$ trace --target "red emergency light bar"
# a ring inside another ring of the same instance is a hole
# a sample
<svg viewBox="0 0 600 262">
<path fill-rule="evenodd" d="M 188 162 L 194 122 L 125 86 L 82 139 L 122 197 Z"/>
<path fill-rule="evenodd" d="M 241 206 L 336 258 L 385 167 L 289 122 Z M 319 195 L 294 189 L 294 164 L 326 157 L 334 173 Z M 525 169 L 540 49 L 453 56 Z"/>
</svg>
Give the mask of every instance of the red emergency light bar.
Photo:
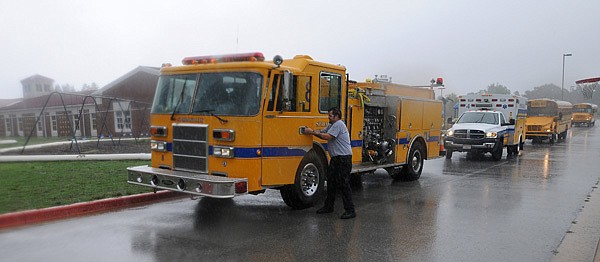
<svg viewBox="0 0 600 262">
<path fill-rule="evenodd" d="M 254 52 L 252 53 L 229 54 L 223 55 L 201 56 L 190 57 L 186 57 L 181 61 L 185 65 L 217 63 L 232 62 L 255 61 L 264 61 L 265 59 L 264 55 L 259 52 Z"/>
</svg>

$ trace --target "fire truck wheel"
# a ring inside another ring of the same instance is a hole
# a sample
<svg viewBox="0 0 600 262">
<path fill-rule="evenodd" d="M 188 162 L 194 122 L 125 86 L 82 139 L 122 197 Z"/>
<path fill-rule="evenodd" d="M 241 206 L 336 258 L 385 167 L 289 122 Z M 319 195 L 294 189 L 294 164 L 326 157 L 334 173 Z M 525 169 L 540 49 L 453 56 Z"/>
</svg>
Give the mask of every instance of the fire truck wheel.
<svg viewBox="0 0 600 262">
<path fill-rule="evenodd" d="M 362 179 L 363 173 L 355 173 L 350 175 L 349 183 L 352 189 L 358 189 L 362 188 Z"/>
<path fill-rule="evenodd" d="M 324 189 L 325 169 L 323 162 L 314 151 L 310 151 L 302 160 L 297 170 L 294 184 L 284 186 L 280 191 L 282 198 L 286 204 L 294 209 L 302 209 L 314 206 Z"/>
<path fill-rule="evenodd" d="M 399 176 L 391 176 L 395 179 L 402 181 L 414 181 L 419 179 L 423 168 L 424 159 L 423 154 L 423 150 L 421 144 L 416 141 L 411 148 L 409 152 L 408 162 L 401 168 Z"/>
</svg>

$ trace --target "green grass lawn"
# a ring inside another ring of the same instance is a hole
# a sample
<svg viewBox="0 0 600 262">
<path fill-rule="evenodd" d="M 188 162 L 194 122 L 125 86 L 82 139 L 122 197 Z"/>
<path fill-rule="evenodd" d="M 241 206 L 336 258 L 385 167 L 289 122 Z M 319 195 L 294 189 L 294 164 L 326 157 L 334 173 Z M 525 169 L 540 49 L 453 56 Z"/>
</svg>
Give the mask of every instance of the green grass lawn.
<svg viewBox="0 0 600 262">
<path fill-rule="evenodd" d="M 127 167 L 131 166 L 148 165 L 151 161 L 143 160 L 103 161 L 80 161 L 30 162 L 0 163 L 0 214 L 10 212 L 56 206 L 107 198 L 149 192 L 153 192 L 148 188 L 127 184 Z"/>
</svg>

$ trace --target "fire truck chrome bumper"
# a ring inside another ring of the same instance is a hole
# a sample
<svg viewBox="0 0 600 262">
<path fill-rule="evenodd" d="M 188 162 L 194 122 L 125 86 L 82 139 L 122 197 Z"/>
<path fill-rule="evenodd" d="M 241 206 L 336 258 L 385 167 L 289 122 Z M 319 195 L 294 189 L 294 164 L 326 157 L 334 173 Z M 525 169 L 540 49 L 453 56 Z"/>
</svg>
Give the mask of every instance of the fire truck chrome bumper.
<svg viewBox="0 0 600 262">
<path fill-rule="evenodd" d="M 248 183 L 246 178 L 232 178 L 224 177 L 180 171 L 176 171 L 149 167 L 150 166 L 137 166 L 127 168 L 128 172 L 128 183 L 138 185 L 150 187 L 158 189 L 163 189 L 185 193 L 202 196 L 217 198 L 232 198 L 239 195 L 248 193 Z"/>
</svg>

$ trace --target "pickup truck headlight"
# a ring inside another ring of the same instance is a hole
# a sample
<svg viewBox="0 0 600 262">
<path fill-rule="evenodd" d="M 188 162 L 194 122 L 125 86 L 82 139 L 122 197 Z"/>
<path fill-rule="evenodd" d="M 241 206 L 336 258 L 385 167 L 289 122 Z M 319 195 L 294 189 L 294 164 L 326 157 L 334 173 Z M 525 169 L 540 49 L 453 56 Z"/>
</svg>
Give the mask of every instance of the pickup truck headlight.
<svg viewBox="0 0 600 262">
<path fill-rule="evenodd" d="M 213 149 L 213 155 L 217 157 L 229 158 L 233 158 L 234 156 L 234 148 L 232 147 L 214 146 Z"/>
<path fill-rule="evenodd" d="M 495 132 L 487 132 L 486 135 L 487 138 L 495 138 L 497 137 L 497 133 Z"/>
<path fill-rule="evenodd" d="M 446 133 L 447 138 L 448 137 L 452 137 L 454 132 L 452 131 L 454 130 L 447 130 Z"/>
</svg>

